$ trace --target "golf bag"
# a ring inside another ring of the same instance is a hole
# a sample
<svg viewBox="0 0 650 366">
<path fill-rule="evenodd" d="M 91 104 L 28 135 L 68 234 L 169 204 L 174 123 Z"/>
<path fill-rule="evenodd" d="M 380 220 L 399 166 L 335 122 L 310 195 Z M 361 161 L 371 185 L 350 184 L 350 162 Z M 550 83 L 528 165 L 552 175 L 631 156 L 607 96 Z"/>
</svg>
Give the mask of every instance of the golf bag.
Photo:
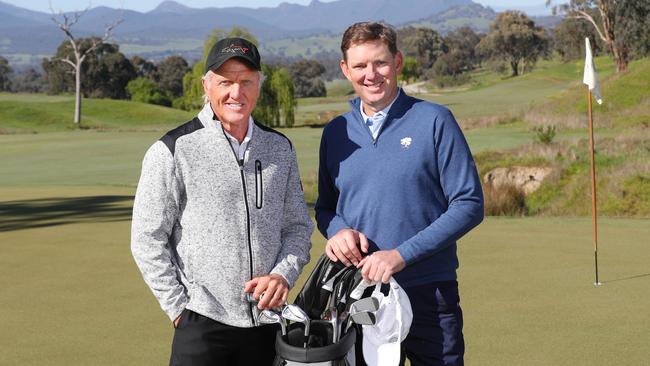
<svg viewBox="0 0 650 366">
<path fill-rule="evenodd" d="M 355 266 L 346 267 L 340 262 L 333 262 L 324 254 L 318 261 L 313 271 L 297 296 L 294 303 L 306 313 L 310 320 L 310 325 L 306 336 L 306 325 L 297 322 L 287 326 L 286 337 L 279 334 L 276 338 L 276 358 L 273 366 L 311 365 L 326 366 L 355 366 L 357 335 L 361 333 L 359 326 L 346 319 L 351 303 L 363 296 L 361 274 Z M 355 289 L 360 292 L 351 297 L 352 293 Z"/>
</svg>

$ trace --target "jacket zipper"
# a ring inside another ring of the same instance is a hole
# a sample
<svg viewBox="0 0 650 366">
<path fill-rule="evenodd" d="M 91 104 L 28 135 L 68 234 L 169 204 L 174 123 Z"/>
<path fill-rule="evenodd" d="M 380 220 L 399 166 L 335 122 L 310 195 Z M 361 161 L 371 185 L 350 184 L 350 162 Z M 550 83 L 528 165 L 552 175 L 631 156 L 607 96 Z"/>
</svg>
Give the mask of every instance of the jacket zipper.
<svg viewBox="0 0 650 366">
<path fill-rule="evenodd" d="M 255 179 L 256 187 L 256 207 L 257 209 L 261 209 L 263 205 L 263 189 L 262 170 L 261 161 L 259 160 L 255 160 L 255 164 L 256 180 Z"/>
<path fill-rule="evenodd" d="M 247 192 L 244 168 L 244 159 L 240 160 L 229 139 L 225 132 L 222 125 L 222 131 L 226 140 L 232 151 L 236 161 L 239 167 L 243 191 L 244 197 L 244 201 L 246 210 L 247 230 L 247 241 L 249 253 L 249 279 L 253 279 L 253 260 L 251 239 L 250 220 L 250 211 L 247 196 Z M 253 303 L 249 301 L 249 313 L 251 317 L 253 326 L 256 326 L 257 324 L 253 311 Z"/>
</svg>

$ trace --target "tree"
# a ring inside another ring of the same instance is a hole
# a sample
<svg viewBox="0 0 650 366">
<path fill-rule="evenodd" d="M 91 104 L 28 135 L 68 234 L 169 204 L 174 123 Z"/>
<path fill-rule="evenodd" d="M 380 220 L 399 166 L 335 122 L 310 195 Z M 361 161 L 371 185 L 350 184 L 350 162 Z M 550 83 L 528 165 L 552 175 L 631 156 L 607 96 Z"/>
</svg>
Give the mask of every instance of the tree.
<svg viewBox="0 0 650 366">
<path fill-rule="evenodd" d="M 161 105 L 167 106 L 171 106 L 171 101 L 168 95 L 161 91 L 156 83 L 150 79 L 142 77 L 139 77 L 129 82 L 126 88 L 131 97 L 131 100 L 139 102 Z"/>
<path fill-rule="evenodd" d="M 585 55 L 585 43 L 584 39 L 587 37 L 593 40 L 592 45 L 595 56 L 600 53 L 602 49 L 601 47 L 602 43 L 598 37 L 593 27 L 586 21 L 582 19 L 575 19 L 566 17 L 553 30 L 553 48 L 565 61 L 570 60 L 583 58 Z"/>
<path fill-rule="evenodd" d="M 80 39 L 76 38 L 72 33 L 72 28 L 79 20 L 86 10 L 82 11 L 76 11 L 71 14 L 67 14 L 60 12 L 58 19 L 54 14 L 51 18 L 52 20 L 66 36 L 68 44 L 72 51 L 73 57 L 61 59 L 58 60 L 65 63 L 74 69 L 75 77 L 75 104 L 74 123 L 78 126 L 80 125 L 81 111 L 81 71 L 82 65 L 87 56 L 91 53 L 104 42 L 110 38 L 113 30 L 122 20 L 117 20 L 111 24 L 106 26 L 104 35 L 100 38 L 91 38 L 93 43 L 90 47 L 83 49 L 80 46 Z"/>
<path fill-rule="evenodd" d="M 434 29 L 423 27 L 415 28 L 411 27 L 407 27 L 398 31 L 398 41 L 402 44 L 398 47 L 403 51 L 405 56 L 409 56 L 415 58 L 419 67 L 418 74 L 425 75 L 427 70 L 430 70 L 438 57 L 448 51 L 448 47 L 444 42 L 442 37 Z"/>
<path fill-rule="evenodd" d="M 154 63 L 147 60 L 135 54 L 130 60 L 134 68 L 137 77 L 143 77 L 147 78 L 154 79 L 154 75 L 156 71 L 156 66 Z"/>
<path fill-rule="evenodd" d="M 465 26 L 457 29 L 447 34 L 444 38 L 444 42 L 447 46 L 449 50 L 447 53 L 447 61 L 458 64 L 458 72 L 468 71 L 473 69 L 475 64 L 476 65 L 480 64 L 480 60 L 475 51 L 476 47 L 481 40 L 478 34 L 474 32 L 471 28 Z"/>
<path fill-rule="evenodd" d="M 316 60 L 301 60 L 292 64 L 289 69 L 295 90 L 295 96 L 299 98 L 304 97 L 323 97 L 327 95 L 325 84 L 321 78 L 321 77 L 326 71 L 324 66 Z"/>
<path fill-rule="evenodd" d="M 5 91 L 10 90 L 10 79 L 9 77 L 12 72 L 12 70 L 7 59 L 1 56 L 0 57 L 0 91 Z"/>
<path fill-rule="evenodd" d="M 33 68 L 30 68 L 25 71 L 15 74 L 11 82 L 11 92 L 18 92 L 39 93 L 45 91 L 46 83 L 44 79 L 44 76 Z"/>
<path fill-rule="evenodd" d="M 400 75 L 400 79 L 406 81 L 407 83 L 413 81 L 417 80 L 420 76 L 418 68 L 417 62 L 414 57 L 409 56 L 405 56 L 404 59 L 402 70 Z"/>
<path fill-rule="evenodd" d="M 274 108 L 278 110 L 280 118 L 276 121 L 276 126 L 293 127 L 295 120 L 295 108 L 297 104 L 294 94 L 294 85 L 288 71 L 284 68 L 279 68 L 275 70 L 270 78 L 271 91 L 275 94 L 276 104 Z"/>
<path fill-rule="evenodd" d="M 86 61 L 87 67 L 85 71 L 85 81 L 82 85 L 86 95 L 90 97 L 118 99 L 126 99 L 128 96 L 126 89 L 127 84 L 136 77 L 136 72 L 131 63 L 119 50 L 119 46 L 115 44 L 102 43 Z"/>
<path fill-rule="evenodd" d="M 520 66 L 533 67 L 539 57 L 547 54 L 548 44 L 548 40 L 542 28 L 535 26 L 534 22 L 526 16 L 523 12 L 517 11 L 506 11 L 499 14 L 490 27 L 490 31 L 485 38 L 480 41 L 476 48 L 478 53 L 494 59 L 501 59 L 507 61 L 510 65 L 512 72 L 512 76 L 517 76 L 521 73 Z"/>
<path fill-rule="evenodd" d="M 650 56 L 650 31 L 648 31 L 648 24 L 650 24 L 650 2 L 646 1 L 626 1 L 618 10 L 618 25 L 615 34 L 617 40 L 624 40 L 627 44 L 630 50 L 630 58 L 636 58 Z"/>
<path fill-rule="evenodd" d="M 571 0 L 567 3 L 552 8 L 554 13 L 560 12 L 565 13 L 570 17 L 577 19 L 583 19 L 589 22 L 593 26 L 601 40 L 605 43 L 611 55 L 613 56 L 617 66 L 617 72 L 626 71 L 629 60 L 629 48 L 625 41 L 621 39 L 617 39 L 617 34 L 616 30 L 620 20 L 619 16 L 621 8 L 626 4 L 633 3 L 636 1 L 613 0 Z M 598 9 L 599 16 L 594 16 L 591 11 L 594 7 Z M 546 1 L 547 6 L 551 4 L 551 0 Z"/>
<path fill-rule="evenodd" d="M 174 55 L 176 56 L 170 56 L 155 65 L 155 70 L 153 78 L 155 80 L 157 85 L 160 90 L 167 93 L 174 98 L 180 97 L 183 93 L 183 81 L 184 75 L 191 71 L 186 61 L 183 57 Z"/>
<path fill-rule="evenodd" d="M 119 46 L 104 42 L 95 48 L 93 52 L 88 54 L 80 70 L 81 87 L 80 94 L 86 97 L 105 97 L 117 99 L 123 99 L 127 97 L 125 88 L 128 82 L 137 76 L 136 72 L 131 63 L 119 50 Z M 73 57 L 73 52 L 70 48 L 68 41 L 64 41 L 59 47 L 55 56 L 51 59 L 44 59 L 42 65 L 47 74 L 48 84 L 48 93 L 75 92 L 75 71 L 65 64 L 57 60 Z M 96 43 L 98 39 L 94 38 L 78 38 L 77 42 L 80 50 L 86 50 Z"/>
<path fill-rule="evenodd" d="M 293 84 L 289 73 L 286 69 L 279 67 L 274 67 L 267 65 L 262 65 L 262 72 L 266 75 L 267 79 L 262 86 L 260 96 L 252 116 L 258 121 L 272 127 L 284 126 L 285 127 L 292 127 L 295 120 L 295 109 L 296 103 L 294 95 Z"/>
</svg>

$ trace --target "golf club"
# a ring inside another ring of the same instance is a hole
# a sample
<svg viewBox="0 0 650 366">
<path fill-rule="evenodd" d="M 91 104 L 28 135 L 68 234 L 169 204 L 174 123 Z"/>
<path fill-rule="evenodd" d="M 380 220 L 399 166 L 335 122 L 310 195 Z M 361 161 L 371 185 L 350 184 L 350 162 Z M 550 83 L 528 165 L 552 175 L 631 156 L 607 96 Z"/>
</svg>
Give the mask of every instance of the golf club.
<svg viewBox="0 0 650 366">
<path fill-rule="evenodd" d="M 282 311 L 281 315 L 284 319 L 296 322 L 303 323 L 305 327 L 304 334 L 304 348 L 307 347 L 310 330 L 310 320 L 307 314 L 298 306 L 293 304 L 288 304 L 290 305 L 286 305 Z"/>
<path fill-rule="evenodd" d="M 322 289 L 323 289 L 329 292 L 332 292 L 333 290 L 335 280 L 346 271 L 345 267 L 338 272 L 334 275 L 322 285 Z"/>
<path fill-rule="evenodd" d="M 379 302 L 377 298 L 373 297 L 368 297 L 358 300 L 351 304 L 351 308 L 350 312 L 352 312 L 352 308 L 354 308 L 354 312 L 364 312 L 362 311 L 374 312 L 379 309 Z"/>
<path fill-rule="evenodd" d="M 365 290 L 369 287 L 375 284 L 375 283 L 368 281 L 364 279 L 360 282 L 359 283 L 350 294 L 349 297 L 353 299 L 358 300 L 362 297 Z"/>
<path fill-rule="evenodd" d="M 349 315 L 348 322 L 345 329 L 346 334 L 353 323 L 361 325 L 372 325 L 376 324 L 376 317 L 374 313 L 366 311 L 361 311 L 363 312 L 351 313 Z"/>
<path fill-rule="evenodd" d="M 260 312 L 260 313 L 257 319 L 259 323 L 264 324 L 274 324 L 279 323 L 281 327 L 281 332 L 283 337 L 287 335 L 286 326 L 281 316 L 277 313 L 273 311 L 267 309 Z"/>
</svg>

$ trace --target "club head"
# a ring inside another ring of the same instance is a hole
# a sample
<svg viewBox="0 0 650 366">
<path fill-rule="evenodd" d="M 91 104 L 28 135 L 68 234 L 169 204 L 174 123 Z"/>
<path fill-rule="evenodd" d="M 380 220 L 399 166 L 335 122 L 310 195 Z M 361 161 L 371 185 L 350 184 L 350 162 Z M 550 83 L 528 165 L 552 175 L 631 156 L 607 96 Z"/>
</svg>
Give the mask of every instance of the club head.
<svg viewBox="0 0 650 366">
<path fill-rule="evenodd" d="M 306 349 L 310 330 L 310 319 L 308 315 L 298 306 L 293 304 L 289 304 L 284 307 L 281 314 L 284 319 L 296 322 L 303 323 L 305 327 L 304 336 L 305 337 L 304 346 Z"/>
<path fill-rule="evenodd" d="M 304 323 L 305 320 L 309 320 L 308 316 L 299 306 L 292 304 L 287 304 L 282 310 L 282 314 L 281 314 L 284 319 L 296 322 Z"/>
<path fill-rule="evenodd" d="M 379 302 L 377 298 L 371 296 L 358 300 L 351 304 L 350 311 L 354 313 L 359 312 L 376 312 L 379 308 Z"/>
<path fill-rule="evenodd" d="M 257 319 L 260 324 L 280 324 L 282 333 L 284 337 L 286 334 L 286 326 L 283 321 L 281 316 L 277 313 L 267 309 L 260 312 L 260 313 Z"/>
<path fill-rule="evenodd" d="M 374 313 L 365 311 L 361 311 L 363 312 L 351 313 L 350 316 L 350 320 L 351 320 L 355 323 L 361 325 L 375 325 L 376 323 L 376 317 Z"/>
</svg>

